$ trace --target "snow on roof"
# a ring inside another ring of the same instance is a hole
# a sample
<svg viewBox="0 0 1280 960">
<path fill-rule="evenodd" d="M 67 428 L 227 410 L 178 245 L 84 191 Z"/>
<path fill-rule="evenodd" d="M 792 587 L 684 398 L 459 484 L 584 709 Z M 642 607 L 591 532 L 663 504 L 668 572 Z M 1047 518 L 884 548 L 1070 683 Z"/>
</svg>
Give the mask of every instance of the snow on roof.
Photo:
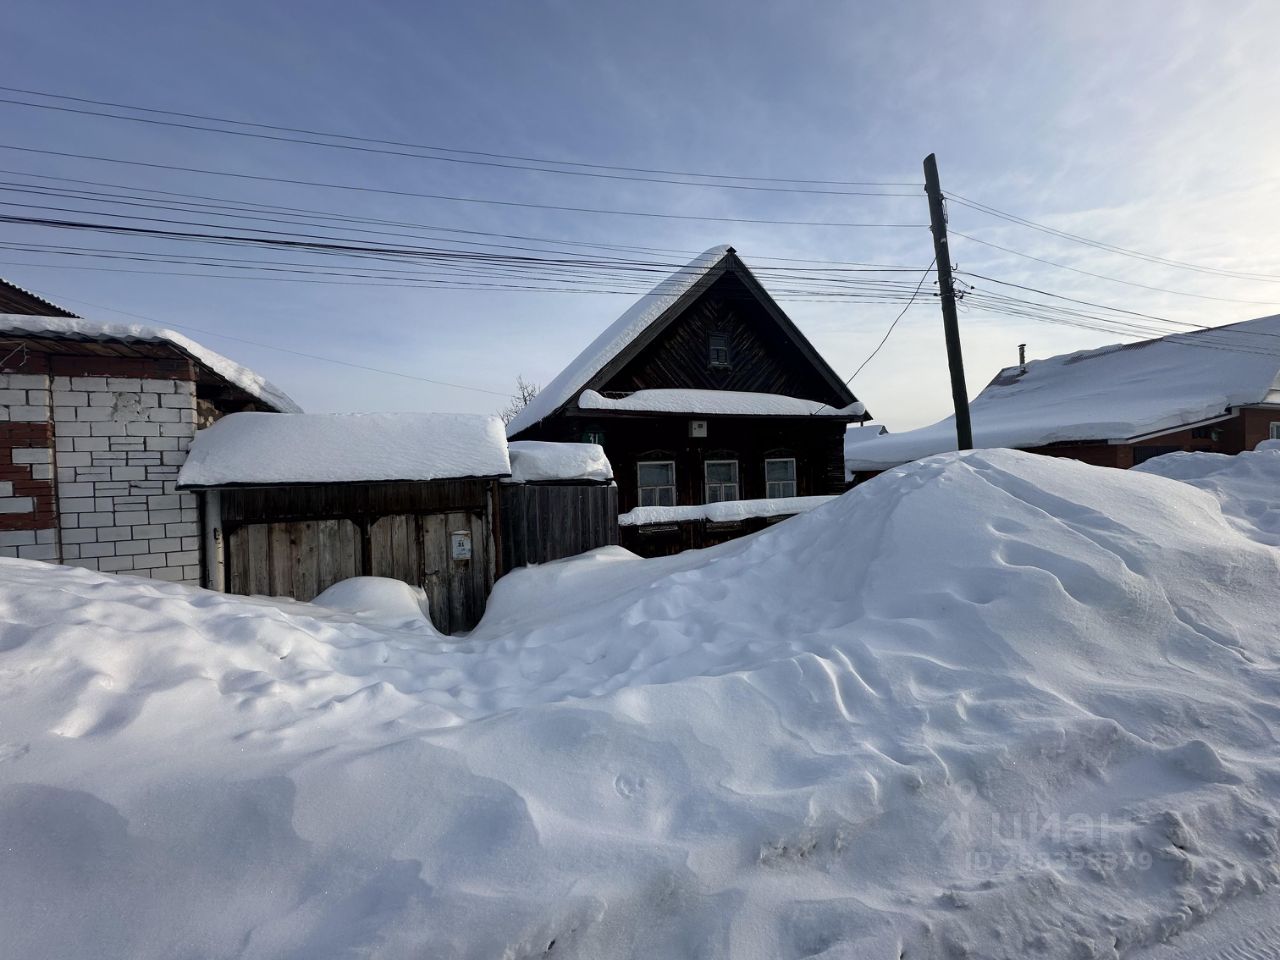
<svg viewBox="0 0 1280 960">
<path fill-rule="evenodd" d="M 761 517 L 788 516 L 803 513 L 837 499 L 834 495 L 725 501 L 709 504 L 677 506 L 643 506 L 619 515 L 619 526 L 636 526 L 704 520 L 712 522 L 737 522 L 748 518 Z"/>
<path fill-rule="evenodd" d="M 699 255 L 643 296 L 606 329 L 528 403 L 508 425 L 508 435 L 514 435 L 532 426 L 553 413 L 583 388 L 585 384 L 682 297 L 713 267 L 730 251 L 728 244 L 711 248 Z"/>
<path fill-rule="evenodd" d="M 866 411 L 861 401 L 842 408 L 834 408 L 821 402 L 776 394 L 704 389 L 643 389 L 622 398 L 608 398 L 593 390 L 584 390 L 578 399 L 578 407 L 588 409 L 636 412 L 763 416 L 807 416 L 818 415 L 834 417 L 860 416 Z"/>
<path fill-rule="evenodd" d="M 163 343 L 169 343 L 216 374 L 280 412 L 301 413 L 300 407 L 284 392 L 256 373 L 173 331 L 136 324 L 107 323 L 75 317 L 54 317 L 11 314 L 0 314 L 0 333 L 57 339 Z"/>
<path fill-rule="evenodd" d="M 511 473 L 502 421 L 497 416 L 432 413 L 300 414 L 236 413 L 197 433 L 178 478 L 179 487 L 413 480 L 505 476 Z"/>
<path fill-rule="evenodd" d="M 1230 407 L 1280 398 L 1272 392 L 1280 389 L 1280 315 L 1137 343 L 1115 345 L 1029 362 L 1024 373 L 1016 366 L 1004 369 L 970 405 L 975 447 L 1028 448 L 1064 441 L 1127 439 L 1167 431 L 1225 414 Z M 880 470 L 957 448 L 953 417 L 913 431 L 874 437 L 846 450 L 850 470 Z"/>
<path fill-rule="evenodd" d="M 513 441 L 508 444 L 511 467 L 510 482 L 519 483 L 577 480 L 605 483 L 613 479 L 613 471 L 602 447 L 598 444 L 537 441 Z"/>
</svg>

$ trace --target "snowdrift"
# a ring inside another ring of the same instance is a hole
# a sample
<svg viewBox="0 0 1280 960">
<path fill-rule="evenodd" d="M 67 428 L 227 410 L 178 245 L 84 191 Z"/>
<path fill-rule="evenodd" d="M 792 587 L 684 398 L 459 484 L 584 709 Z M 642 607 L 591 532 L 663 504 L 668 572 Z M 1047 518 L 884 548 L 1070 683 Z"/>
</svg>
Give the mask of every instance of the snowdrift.
<svg viewBox="0 0 1280 960">
<path fill-rule="evenodd" d="M 1224 516 L 1231 466 L 1206 491 L 1177 480 L 998 450 L 939 456 L 891 471 L 827 505 L 748 539 L 670 558 L 643 561 L 618 549 L 519 572 L 501 581 L 482 624 L 461 643 L 312 605 L 263 602 L 13 560 L 0 566 L 0 940 L 14 957 L 735 958 L 1112 957 L 1171 936 L 1228 902 L 1280 882 L 1280 644 L 1280 554 L 1243 514 Z M 1280 485 L 1280 450 L 1237 457 L 1238 470 Z"/>
</svg>

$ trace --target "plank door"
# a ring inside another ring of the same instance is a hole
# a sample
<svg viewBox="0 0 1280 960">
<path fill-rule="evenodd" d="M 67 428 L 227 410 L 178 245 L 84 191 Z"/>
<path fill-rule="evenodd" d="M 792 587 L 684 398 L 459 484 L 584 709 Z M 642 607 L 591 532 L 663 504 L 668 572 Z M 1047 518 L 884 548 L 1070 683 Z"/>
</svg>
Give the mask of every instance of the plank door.
<svg viewBox="0 0 1280 960">
<path fill-rule="evenodd" d="M 493 548 L 491 534 L 482 514 L 466 512 L 383 516 L 370 525 L 370 574 L 398 579 L 425 589 L 432 624 L 443 633 L 449 634 L 473 628 L 483 613 L 488 591 L 493 581 Z M 456 531 L 470 532 L 472 555 L 471 560 L 459 560 L 452 557 L 451 534 Z"/>
<path fill-rule="evenodd" d="M 362 574 L 361 539 L 359 529 L 352 521 L 344 519 L 248 524 L 229 530 L 227 540 L 227 581 L 229 591 L 236 594 L 287 597 L 308 601 L 336 582 Z"/>
</svg>

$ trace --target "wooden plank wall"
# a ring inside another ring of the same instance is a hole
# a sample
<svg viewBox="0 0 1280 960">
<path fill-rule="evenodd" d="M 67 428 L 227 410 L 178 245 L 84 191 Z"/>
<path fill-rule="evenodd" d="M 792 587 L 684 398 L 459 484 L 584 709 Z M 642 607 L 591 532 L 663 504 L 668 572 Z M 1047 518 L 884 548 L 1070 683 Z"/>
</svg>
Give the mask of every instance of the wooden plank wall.
<svg viewBox="0 0 1280 960">
<path fill-rule="evenodd" d="M 618 542 L 618 506 L 617 487 L 612 485 L 561 485 L 507 484 L 499 486 L 499 540 L 501 547 L 499 575 L 528 564 L 550 562 Z"/>
<path fill-rule="evenodd" d="M 223 490 L 221 501 L 225 537 L 227 590 L 244 595 L 286 596 L 306 602 L 342 579 L 365 575 L 395 578 L 426 589 L 433 624 L 445 634 L 470 629 L 479 621 L 497 572 L 491 517 L 492 481 L 443 481 L 426 483 L 341 484 Z M 450 534 L 456 530 L 470 533 L 473 557 L 465 561 L 452 559 Z"/>
</svg>

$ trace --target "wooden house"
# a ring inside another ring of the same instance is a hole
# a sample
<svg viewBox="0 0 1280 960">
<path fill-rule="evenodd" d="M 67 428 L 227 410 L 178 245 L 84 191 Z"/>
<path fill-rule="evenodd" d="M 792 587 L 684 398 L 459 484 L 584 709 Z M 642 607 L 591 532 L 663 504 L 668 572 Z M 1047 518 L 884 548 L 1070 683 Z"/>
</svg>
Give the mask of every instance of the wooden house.
<svg viewBox="0 0 1280 960">
<path fill-rule="evenodd" d="M 1179 451 L 1199 451 L 1232 454 L 1252 449 L 1266 439 L 1280 439 L 1280 315 L 1038 360 L 1003 369 L 970 404 L 975 447 L 1010 447 L 1044 455 L 1067 457 L 1100 466 L 1128 468 L 1156 456 Z M 903 433 L 875 436 L 847 445 L 847 467 L 856 481 L 864 480 L 889 468 L 957 448 L 953 419 L 949 418 L 932 425 Z"/>
<path fill-rule="evenodd" d="M 312 599 L 334 583 L 359 575 L 395 578 L 425 589 L 432 623 L 444 634 L 470 629 L 479 621 L 494 581 L 514 566 L 558 559 L 616 541 L 616 501 L 607 462 L 598 447 L 509 452 L 502 424 L 496 417 L 456 414 L 380 414 L 272 415 L 247 413 L 229 416 L 197 434 L 177 482 L 180 490 L 201 495 L 207 588 L 234 593 Z M 552 511 L 559 518 L 553 526 L 545 519 Z"/>
<path fill-rule="evenodd" d="M 512 440 L 583 441 L 601 444 L 614 468 L 620 508 L 630 521 L 643 520 L 646 509 L 704 505 L 727 501 L 763 502 L 835 494 L 844 489 L 843 437 L 847 423 L 869 419 L 863 406 L 778 305 L 730 246 L 705 252 L 638 301 L 536 395 L 507 427 Z M 747 532 L 746 523 L 687 519 L 624 523 L 622 544 L 647 556 L 666 553 Z M 738 512 L 744 517 L 760 514 L 745 506 Z M 696 538 L 688 524 L 701 524 Z M 717 528 L 706 537 L 708 521 Z"/>
</svg>

